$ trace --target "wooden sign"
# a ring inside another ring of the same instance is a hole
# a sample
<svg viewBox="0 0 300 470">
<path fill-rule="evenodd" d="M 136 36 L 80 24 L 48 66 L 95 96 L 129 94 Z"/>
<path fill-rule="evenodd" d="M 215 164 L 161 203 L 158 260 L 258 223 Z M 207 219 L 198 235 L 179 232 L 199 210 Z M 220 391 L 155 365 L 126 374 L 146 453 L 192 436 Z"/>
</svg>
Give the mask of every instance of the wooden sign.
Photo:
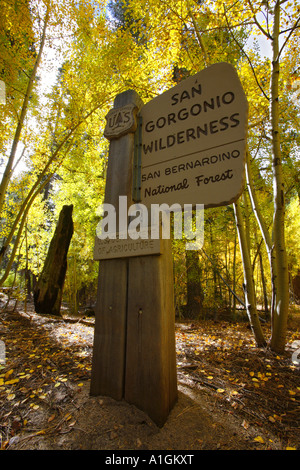
<svg viewBox="0 0 300 470">
<path fill-rule="evenodd" d="M 203 204 L 207 207 L 226 205 L 236 201 L 243 190 L 247 127 L 248 104 L 236 71 L 232 65 L 225 63 L 220 63 L 211 66 L 195 75 L 188 78 L 148 103 L 142 108 L 139 115 L 142 121 L 141 178 L 141 202 L 147 206 L 153 203 Z"/>
<path fill-rule="evenodd" d="M 162 427 L 177 399 L 177 378 L 176 363 L 174 293 L 173 276 L 172 241 L 168 239 L 156 240 L 135 240 L 136 243 L 149 242 L 141 247 L 138 256 L 126 256 L 126 249 L 132 241 L 128 239 L 110 240 L 100 248 L 101 240 L 96 241 L 96 256 L 99 260 L 99 270 L 91 382 L 91 395 L 106 395 L 118 400 L 124 399 L 146 412 L 157 425 Z M 126 196 L 129 208 L 132 203 L 132 188 L 135 139 L 134 132 L 135 125 L 127 127 L 127 134 L 124 128 L 128 110 L 142 109 L 143 104 L 139 96 L 132 89 L 116 96 L 113 112 L 109 113 L 108 128 L 105 134 L 110 136 L 110 144 L 105 195 L 105 202 L 116 207 L 116 220 L 119 220 L 119 196 Z M 116 250 L 118 257 L 111 259 L 112 253 L 108 250 Z M 118 226 L 115 232 L 122 231 Z"/>
<path fill-rule="evenodd" d="M 139 200 L 146 208 L 152 204 L 203 204 L 207 207 L 229 204 L 237 199 L 243 189 L 247 122 L 247 101 L 236 72 L 230 64 L 216 64 L 188 79 L 143 106 L 140 97 L 132 90 L 117 95 L 113 109 L 108 114 L 105 135 L 110 141 L 105 197 L 105 202 L 114 207 L 118 225 L 114 231 L 122 233 L 119 202 L 120 196 L 126 196 L 126 209 Z M 143 410 L 160 426 L 164 424 L 177 399 L 177 386 L 172 241 L 168 239 L 135 240 L 136 245 L 146 241 L 148 245 L 139 246 L 135 256 L 131 256 L 129 248 L 130 238 L 124 239 L 120 235 L 119 239 L 95 240 L 95 259 L 100 259 L 91 383 L 91 395 L 107 395 L 119 400 L 123 399 Z"/>
<path fill-rule="evenodd" d="M 116 139 L 120 137 L 125 134 L 135 132 L 137 125 L 136 120 L 136 116 L 138 109 L 136 105 L 132 103 L 122 107 L 113 109 L 106 115 L 106 119 L 107 123 L 104 131 L 104 135 L 108 140 Z"/>
<path fill-rule="evenodd" d="M 95 238 L 94 253 L 94 260 L 122 258 L 162 254 L 161 239 L 142 239 L 140 238 L 135 240 L 128 238 L 124 239 L 118 238 L 114 239 L 108 238 L 102 240 L 97 237 Z"/>
</svg>

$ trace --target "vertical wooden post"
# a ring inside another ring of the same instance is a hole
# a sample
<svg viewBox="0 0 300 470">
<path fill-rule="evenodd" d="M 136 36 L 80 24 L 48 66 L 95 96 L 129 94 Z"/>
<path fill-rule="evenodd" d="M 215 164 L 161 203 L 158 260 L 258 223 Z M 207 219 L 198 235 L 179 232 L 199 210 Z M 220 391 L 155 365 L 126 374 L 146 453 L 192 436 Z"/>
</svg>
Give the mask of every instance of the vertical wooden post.
<svg viewBox="0 0 300 470">
<path fill-rule="evenodd" d="M 118 400 L 122 399 L 124 395 L 124 380 L 126 341 L 127 297 L 127 282 L 128 260 L 124 259 L 117 259 L 113 260 L 102 260 L 99 264 L 98 291 L 97 298 L 92 369 L 91 388 L 91 395 L 107 395 Z M 105 203 L 114 205 L 118 221 L 119 196 L 127 196 L 128 204 L 131 204 L 132 180 L 132 169 L 134 149 L 134 133 L 129 133 L 117 139 L 110 140 L 110 144 L 105 197 Z M 129 104 L 134 104 L 139 108 L 142 102 L 135 91 L 130 90 L 116 96 L 114 103 L 114 108 L 121 108 Z"/>
<path fill-rule="evenodd" d="M 175 327 L 173 276 L 173 269 L 171 245 L 171 240 L 163 240 L 163 251 L 161 255 L 131 258 L 129 262 L 128 289 L 129 294 L 128 303 L 125 389 L 125 400 L 136 405 L 140 409 L 144 410 L 158 426 L 162 426 L 166 420 L 177 399 L 177 384 L 175 342 Z"/>
<path fill-rule="evenodd" d="M 163 240 L 162 255 L 139 256 L 130 258 L 105 260 L 100 261 L 98 293 L 96 313 L 91 389 L 91 395 L 106 395 L 119 400 L 123 398 L 148 414 L 158 426 L 163 426 L 171 409 L 177 400 L 176 356 L 175 351 L 173 272 L 171 244 L 171 240 Z M 132 182 L 134 146 L 134 133 L 129 133 L 110 142 L 110 148 L 105 198 L 105 202 L 118 207 L 120 195 L 127 196 L 128 205 L 132 204 Z M 117 96 L 113 108 L 134 104 L 140 109 L 141 102 L 137 94 L 131 90 Z"/>
</svg>

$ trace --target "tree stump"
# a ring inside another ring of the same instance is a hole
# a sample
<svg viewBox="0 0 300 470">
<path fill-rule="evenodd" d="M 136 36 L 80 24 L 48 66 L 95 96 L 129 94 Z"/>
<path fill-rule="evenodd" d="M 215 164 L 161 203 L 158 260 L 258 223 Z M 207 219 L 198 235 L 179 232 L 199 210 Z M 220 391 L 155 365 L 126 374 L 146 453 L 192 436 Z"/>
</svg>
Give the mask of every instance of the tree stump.
<svg viewBox="0 0 300 470">
<path fill-rule="evenodd" d="M 56 315 L 60 315 L 60 310 L 64 283 L 67 267 L 67 255 L 73 232 L 73 221 L 72 219 L 73 205 L 64 205 L 61 211 L 55 232 L 51 241 L 43 269 L 34 290 L 34 301 L 36 313 Z"/>
</svg>

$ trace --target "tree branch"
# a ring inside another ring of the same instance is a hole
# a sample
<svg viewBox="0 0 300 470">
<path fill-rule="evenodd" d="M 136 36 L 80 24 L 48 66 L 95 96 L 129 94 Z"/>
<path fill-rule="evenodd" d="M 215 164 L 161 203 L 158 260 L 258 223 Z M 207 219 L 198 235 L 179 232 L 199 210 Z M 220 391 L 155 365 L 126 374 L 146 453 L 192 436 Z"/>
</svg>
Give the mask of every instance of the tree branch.
<svg viewBox="0 0 300 470">
<path fill-rule="evenodd" d="M 298 25 L 300 22 L 300 16 L 299 16 L 294 25 L 291 29 L 290 27 L 290 32 L 287 37 L 282 46 L 281 47 L 281 48 L 278 55 L 278 60 L 280 56 L 287 43 L 295 30 L 296 29 L 299 27 L 300 27 L 300 24 Z M 286 31 L 288 31 L 287 29 Z"/>
<path fill-rule="evenodd" d="M 235 37 L 230 26 L 228 19 L 226 14 L 225 5 L 223 5 L 224 11 L 224 13 L 228 29 L 234 40 L 240 49 L 247 59 L 248 61 L 254 76 L 256 82 L 259 88 L 263 94 L 265 98 L 269 101 L 269 97 L 266 94 L 259 82 L 256 75 L 254 68 L 250 59 L 248 55 L 244 49 L 240 44 L 239 42 Z"/>
<path fill-rule="evenodd" d="M 250 0 L 247 0 L 248 3 L 250 7 L 251 11 L 252 12 L 254 21 L 256 25 L 263 34 L 268 38 L 272 40 L 272 37 L 269 32 L 265 30 L 258 21 L 256 17 L 254 9 L 252 4 Z"/>
<path fill-rule="evenodd" d="M 191 9 L 189 0 L 188 0 L 187 4 L 188 8 L 188 11 L 192 21 L 199 44 L 204 57 L 205 64 L 206 66 L 209 65 L 210 61 L 204 44 L 199 30 L 193 13 Z"/>
</svg>

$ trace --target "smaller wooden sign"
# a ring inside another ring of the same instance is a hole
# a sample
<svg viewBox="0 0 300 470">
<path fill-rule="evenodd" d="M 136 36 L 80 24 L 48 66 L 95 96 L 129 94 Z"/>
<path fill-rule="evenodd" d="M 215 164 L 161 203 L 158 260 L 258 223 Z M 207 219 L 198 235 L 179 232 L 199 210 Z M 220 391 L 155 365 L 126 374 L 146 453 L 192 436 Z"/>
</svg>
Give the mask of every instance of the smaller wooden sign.
<svg viewBox="0 0 300 470">
<path fill-rule="evenodd" d="M 123 135 L 135 132 L 137 125 L 136 117 L 138 108 L 135 104 L 129 104 L 119 108 L 114 108 L 107 113 L 106 118 L 106 126 L 104 131 L 104 135 L 108 140 L 117 139 Z"/>
<path fill-rule="evenodd" d="M 123 239 L 119 238 L 114 239 L 108 238 L 104 239 L 100 239 L 97 237 L 95 238 L 94 253 L 94 260 L 115 259 L 120 258 L 124 258 L 151 255 L 157 255 L 162 253 L 161 240 L 159 239 L 142 239 L 140 238 L 135 240 L 130 238 Z"/>
</svg>

